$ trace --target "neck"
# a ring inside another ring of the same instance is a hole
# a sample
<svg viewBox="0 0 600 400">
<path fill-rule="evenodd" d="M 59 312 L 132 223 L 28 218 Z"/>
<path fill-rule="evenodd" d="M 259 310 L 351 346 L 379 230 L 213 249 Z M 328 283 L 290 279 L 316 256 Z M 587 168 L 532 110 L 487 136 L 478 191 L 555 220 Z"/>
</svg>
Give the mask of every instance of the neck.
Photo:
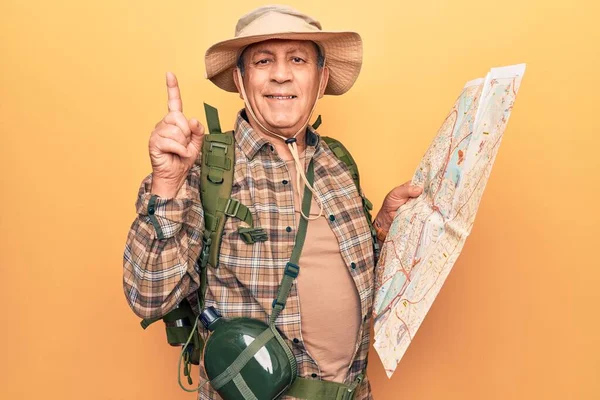
<svg viewBox="0 0 600 400">
<path fill-rule="evenodd" d="M 291 153 L 289 146 L 285 143 L 284 139 L 267 132 L 252 118 L 248 118 L 248 121 L 253 130 L 268 141 L 274 146 L 277 151 L 278 155 L 284 160 L 289 160 L 293 159 Z M 296 144 L 298 148 L 299 153 L 301 154 L 305 151 L 306 145 L 306 133 L 300 132 L 296 137 Z M 277 132 L 272 132 L 278 134 L 278 135 L 287 137 L 287 135 L 284 135 Z M 249 112 L 246 110 L 247 116 Z"/>
</svg>

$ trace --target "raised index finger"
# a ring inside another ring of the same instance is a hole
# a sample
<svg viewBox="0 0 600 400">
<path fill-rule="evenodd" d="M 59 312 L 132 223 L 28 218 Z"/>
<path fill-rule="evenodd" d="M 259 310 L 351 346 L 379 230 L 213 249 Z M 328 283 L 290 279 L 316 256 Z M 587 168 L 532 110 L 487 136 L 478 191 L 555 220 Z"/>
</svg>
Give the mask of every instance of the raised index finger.
<svg viewBox="0 0 600 400">
<path fill-rule="evenodd" d="M 166 80 L 168 95 L 168 108 L 169 112 L 173 111 L 177 111 L 182 112 L 182 102 L 179 88 L 177 79 L 175 75 L 171 72 L 167 72 L 166 76 Z"/>
</svg>

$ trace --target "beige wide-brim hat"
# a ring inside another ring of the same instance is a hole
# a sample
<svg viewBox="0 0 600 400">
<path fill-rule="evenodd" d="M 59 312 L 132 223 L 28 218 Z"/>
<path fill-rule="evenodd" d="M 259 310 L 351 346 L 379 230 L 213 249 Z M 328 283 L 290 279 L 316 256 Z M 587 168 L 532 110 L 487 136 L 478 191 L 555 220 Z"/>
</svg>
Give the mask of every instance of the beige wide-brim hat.
<svg viewBox="0 0 600 400">
<path fill-rule="evenodd" d="M 362 41 L 360 35 L 354 32 L 339 32 L 323 31 L 319 22 L 308 16 L 288 6 L 272 5 L 258 8 L 243 16 L 237 23 L 234 38 L 217 43 L 208 49 L 205 56 L 206 72 L 206 77 L 219 87 L 230 92 L 237 92 L 233 77 L 233 71 L 236 67 L 238 58 L 246 46 L 259 42 L 272 39 L 305 40 L 313 41 L 320 46 L 324 54 L 329 71 L 329 80 L 324 94 L 338 95 L 343 94 L 351 88 L 359 75 L 362 63 Z"/>
</svg>

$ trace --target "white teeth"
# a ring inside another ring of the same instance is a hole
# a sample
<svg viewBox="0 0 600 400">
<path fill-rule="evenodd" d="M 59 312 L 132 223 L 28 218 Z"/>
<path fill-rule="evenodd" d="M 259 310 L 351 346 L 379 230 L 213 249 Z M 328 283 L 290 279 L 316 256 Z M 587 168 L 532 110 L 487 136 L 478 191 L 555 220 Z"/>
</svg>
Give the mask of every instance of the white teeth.
<svg viewBox="0 0 600 400">
<path fill-rule="evenodd" d="M 297 96 L 277 96 L 270 95 L 266 96 L 266 97 L 274 99 L 283 100 L 288 99 L 292 99 L 296 97 Z"/>
</svg>

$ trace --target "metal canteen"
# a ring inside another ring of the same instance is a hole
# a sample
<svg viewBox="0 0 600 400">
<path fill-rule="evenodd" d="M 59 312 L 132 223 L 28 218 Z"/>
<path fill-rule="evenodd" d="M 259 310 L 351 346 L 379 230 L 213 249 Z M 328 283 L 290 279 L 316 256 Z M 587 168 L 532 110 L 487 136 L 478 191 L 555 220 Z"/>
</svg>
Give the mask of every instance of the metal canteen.
<svg viewBox="0 0 600 400">
<path fill-rule="evenodd" d="M 206 343 L 204 354 L 204 365 L 209 379 L 213 380 L 229 367 L 233 363 L 243 350 L 249 346 L 254 340 L 258 336 L 270 327 L 260 320 L 243 317 L 229 319 L 223 318 L 213 307 L 209 307 L 202 312 L 200 319 L 204 325 L 211 333 Z M 276 339 L 272 338 L 256 353 L 240 371 L 241 375 L 250 389 L 258 399 L 278 399 L 284 394 L 292 381 L 290 362 L 285 351 Z M 232 379 L 217 391 L 224 400 L 235 400 L 243 398 Z"/>
</svg>

